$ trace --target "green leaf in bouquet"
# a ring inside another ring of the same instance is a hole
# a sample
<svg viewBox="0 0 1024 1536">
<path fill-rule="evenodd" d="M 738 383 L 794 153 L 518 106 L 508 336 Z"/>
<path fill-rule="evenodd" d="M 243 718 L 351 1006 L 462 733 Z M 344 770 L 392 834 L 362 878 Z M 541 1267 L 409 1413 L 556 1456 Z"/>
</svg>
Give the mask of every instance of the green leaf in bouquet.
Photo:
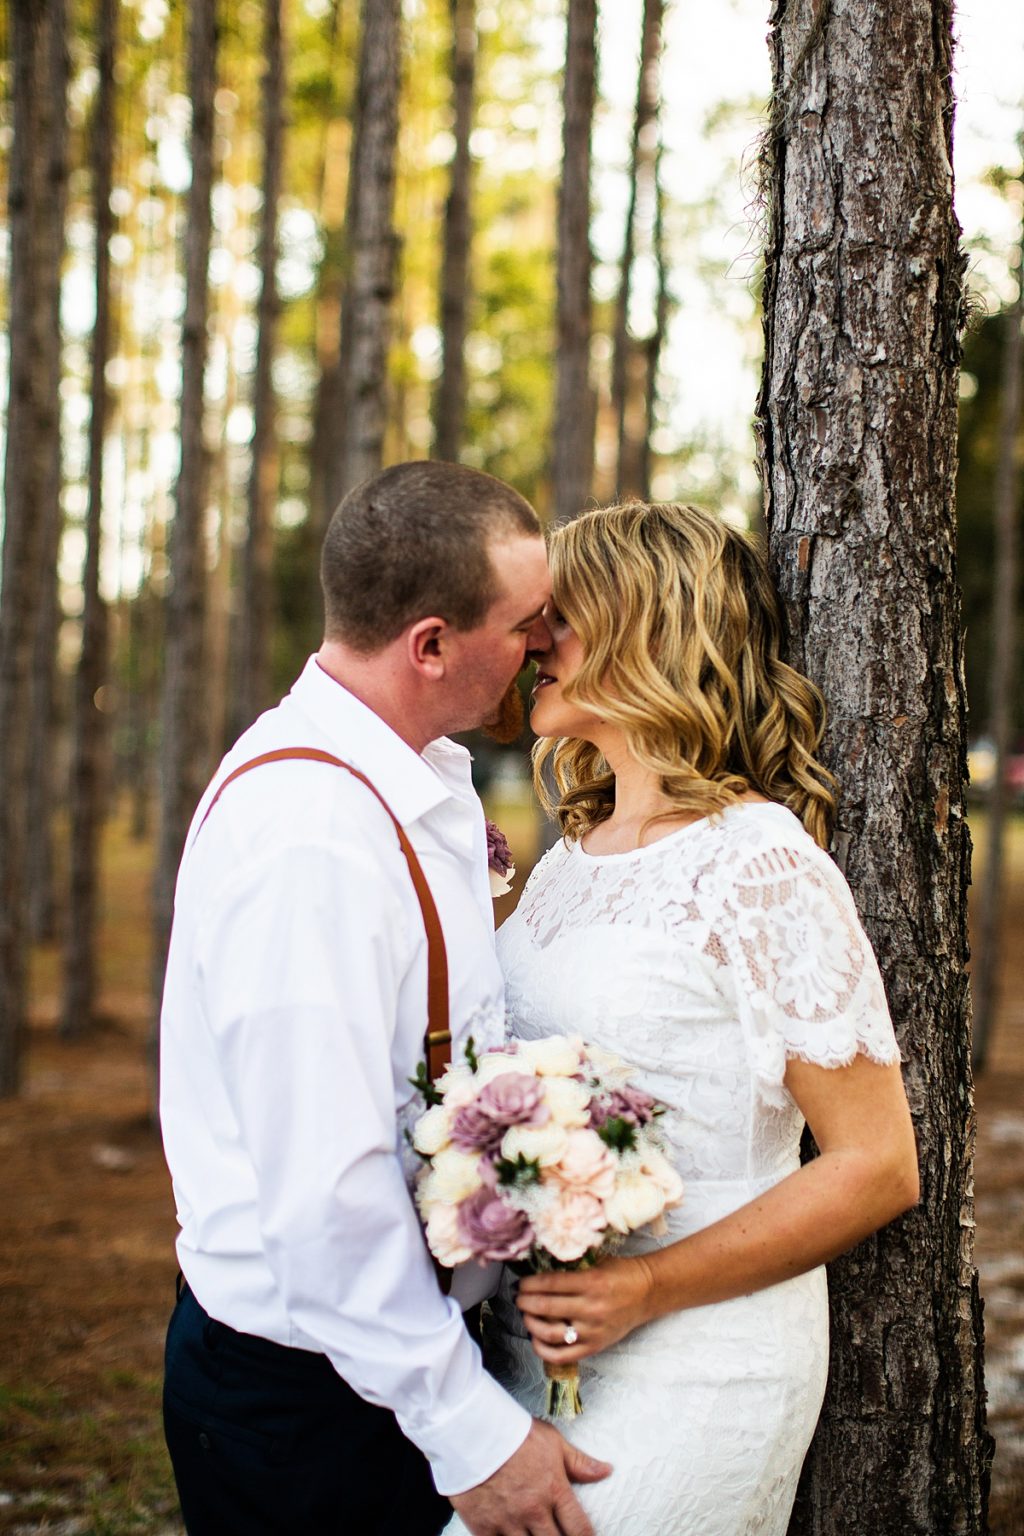
<svg viewBox="0 0 1024 1536">
<path fill-rule="evenodd" d="M 434 1085 L 429 1076 L 426 1063 L 422 1061 L 417 1066 L 416 1075 L 407 1080 L 422 1096 L 428 1106 L 433 1106 L 443 1102 L 443 1096 Z"/>
<path fill-rule="evenodd" d="M 477 1072 L 479 1064 L 478 1058 L 475 1047 L 475 1042 L 473 1037 L 469 1036 L 465 1042 L 464 1052 L 467 1063 L 473 1073 Z"/>
<path fill-rule="evenodd" d="M 636 1129 L 629 1121 L 622 1117 L 612 1117 L 599 1127 L 597 1133 L 610 1149 L 620 1152 L 633 1150 L 636 1144 Z"/>
<path fill-rule="evenodd" d="M 540 1182 L 541 1172 L 539 1163 L 535 1160 L 526 1158 L 521 1151 L 514 1160 L 506 1158 L 499 1159 L 494 1166 L 499 1183 L 508 1186 L 524 1187 Z"/>
</svg>

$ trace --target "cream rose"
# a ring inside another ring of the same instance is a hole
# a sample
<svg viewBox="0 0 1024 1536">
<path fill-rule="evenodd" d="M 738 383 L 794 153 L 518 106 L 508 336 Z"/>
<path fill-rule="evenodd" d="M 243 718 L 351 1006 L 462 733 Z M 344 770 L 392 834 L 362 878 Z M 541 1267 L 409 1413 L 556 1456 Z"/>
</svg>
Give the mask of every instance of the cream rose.
<svg viewBox="0 0 1024 1536">
<path fill-rule="evenodd" d="M 455 1110 L 471 1102 L 476 1096 L 477 1088 L 474 1075 L 468 1065 L 458 1064 L 449 1067 L 436 1081 L 435 1088 L 445 1097 L 445 1107 Z"/>
<path fill-rule="evenodd" d="M 684 1189 L 683 1183 L 676 1169 L 665 1155 L 658 1148 L 648 1147 L 641 1150 L 641 1170 L 655 1180 L 663 1195 L 665 1206 L 670 1208 L 678 1205 L 682 1200 Z"/>
<path fill-rule="evenodd" d="M 474 1096 L 488 1083 L 506 1073 L 534 1075 L 534 1069 L 531 1064 L 524 1062 L 519 1053 L 511 1054 L 501 1052 L 487 1052 L 480 1057 L 477 1070 L 473 1078 L 474 1086 Z"/>
<path fill-rule="evenodd" d="M 454 1147 L 447 1147 L 434 1156 L 431 1168 L 420 1187 L 419 1196 L 421 1207 L 438 1201 L 448 1204 L 457 1204 L 466 1197 L 476 1192 L 482 1182 L 479 1171 L 480 1153 L 466 1153 Z"/>
<path fill-rule="evenodd" d="M 589 1119 L 590 1090 L 570 1077 L 546 1077 L 544 1089 L 544 1099 L 555 1122 L 567 1128 L 586 1127 Z"/>
<path fill-rule="evenodd" d="M 548 1167 L 559 1162 L 567 1147 L 569 1134 L 557 1123 L 550 1122 L 538 1127 L 523 1125 L 512 1126 L 506 1131 L 501 1143 L 501 1156 L 514 1162 L 520 1154 L 526 1159 L 537 1162 L 543 1167 Z"/>
<path fill-rule="evenodd" d="M 472 1257 L 472 1252 L 459 1233 L 457 1208 L 442 1203 L 438 1203 L 431 1206 L 426 1218 L 426 1237 L 431 1251 L 442 1265 L 451 1267 L 464 1262 Z"/>
<path fill-rule="evenodd" d="M 606 1200 L 614 1192 L 618 1162 L 596 1132 L 587 1129 L 569 1131 L 567 1149 L 551 1171 L 562 1184 L 579 1192 L 585 1192 L 599 1200 Z"/>
<path fill-rule="evenodd" d="M 661 1213 L 665 1202 L 661 1189 L 655 1180 L 638 1169 L 619 1174 L 613 1192 L 604 1202 L 604 1211 L 610 1225 L 620 1233 L 626 1233 L 655 1220 Z"/>
<path fill-rule="evenodd" d="M 528 1065 L 527 1069 L 535 1071 L 538 1075 L 570 1077 L 580 1070 L 582 1043 L 580 1037 L 554 1036 L 519 1043 L 518 1060 Z"/>
<path fill-rule="evenodd" d="M 452 1118 L 452 1110 L 446 1105 L 432 1105 L 421 1117 L 415 1127 L 413 1134 L 413 1144 L 417 1152 L 431 1157 L 440 1151 L 449 1143 Z"/>
<path fill-rule="evenodd" d="M 561 1262 L 571 1262 L 580 1258 L 590 1249 L 599 1245 L 605 1230 L 605 1215 L 600 1201 L 585 1192 L 567 1191 L 540 1209 L 532 1219 L 537 1241 Z"/>
</svg>

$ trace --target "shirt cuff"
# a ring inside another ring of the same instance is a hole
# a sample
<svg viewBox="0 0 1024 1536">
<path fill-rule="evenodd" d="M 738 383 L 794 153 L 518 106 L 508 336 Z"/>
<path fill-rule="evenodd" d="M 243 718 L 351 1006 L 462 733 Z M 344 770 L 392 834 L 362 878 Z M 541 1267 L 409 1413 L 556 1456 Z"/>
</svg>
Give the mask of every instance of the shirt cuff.
<svg viewBox="0 0 1024 1536">
<path fill-rule="evenodd" d="M 415 1442 L 430 1462 L 437 1491 L 446 1496 L 462 1493 L 486 1480 L 516 1452 L 526 1439 L 532 1424 L 532 1416 L 486 1373 L 481 1372 L 476 1385 L 465 1397 L 455 1412 L 442 1421 L 432 1420 L 429 1427 L 412 1426 L 398 1413 L 399 1423 L 405 1434 Z"/>
</svg>

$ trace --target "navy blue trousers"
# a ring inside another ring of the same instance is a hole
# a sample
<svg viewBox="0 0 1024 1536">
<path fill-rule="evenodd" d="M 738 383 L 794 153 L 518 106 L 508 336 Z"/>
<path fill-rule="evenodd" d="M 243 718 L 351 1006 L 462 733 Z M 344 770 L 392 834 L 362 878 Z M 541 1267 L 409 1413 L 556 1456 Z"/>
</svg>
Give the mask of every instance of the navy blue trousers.
<svg viewBox="0 0 1024 1536">
<path fill-rule="evenodd" d="M 436 1492 L 426 1459 L 403 1435 L 392 1412 L 367 1403 L 339 1377 L 326 1356 L 288 1348 L 232 1329 L 208 1316 L 184 1286 L 168 1328 L 164 1396 L 164 1426 L 188 1536 L 437 1536 L 451 1516 L 451 1504 Z"/>
</svg>

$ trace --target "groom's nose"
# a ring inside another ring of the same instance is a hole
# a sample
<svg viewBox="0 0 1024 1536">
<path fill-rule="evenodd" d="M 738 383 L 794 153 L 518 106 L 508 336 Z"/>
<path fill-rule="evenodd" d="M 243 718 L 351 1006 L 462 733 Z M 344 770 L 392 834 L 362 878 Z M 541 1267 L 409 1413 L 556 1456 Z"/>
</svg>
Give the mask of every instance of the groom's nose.
<svg viewBox="0 0 1024 1536">
<path fill-rule="evenodd" d="M 526 656 L 528 660 L 532 660 L 552 649 L 553 637 L 545 616 L 540 614 L 528 632 L 526 646 Z"/>
</svg>

